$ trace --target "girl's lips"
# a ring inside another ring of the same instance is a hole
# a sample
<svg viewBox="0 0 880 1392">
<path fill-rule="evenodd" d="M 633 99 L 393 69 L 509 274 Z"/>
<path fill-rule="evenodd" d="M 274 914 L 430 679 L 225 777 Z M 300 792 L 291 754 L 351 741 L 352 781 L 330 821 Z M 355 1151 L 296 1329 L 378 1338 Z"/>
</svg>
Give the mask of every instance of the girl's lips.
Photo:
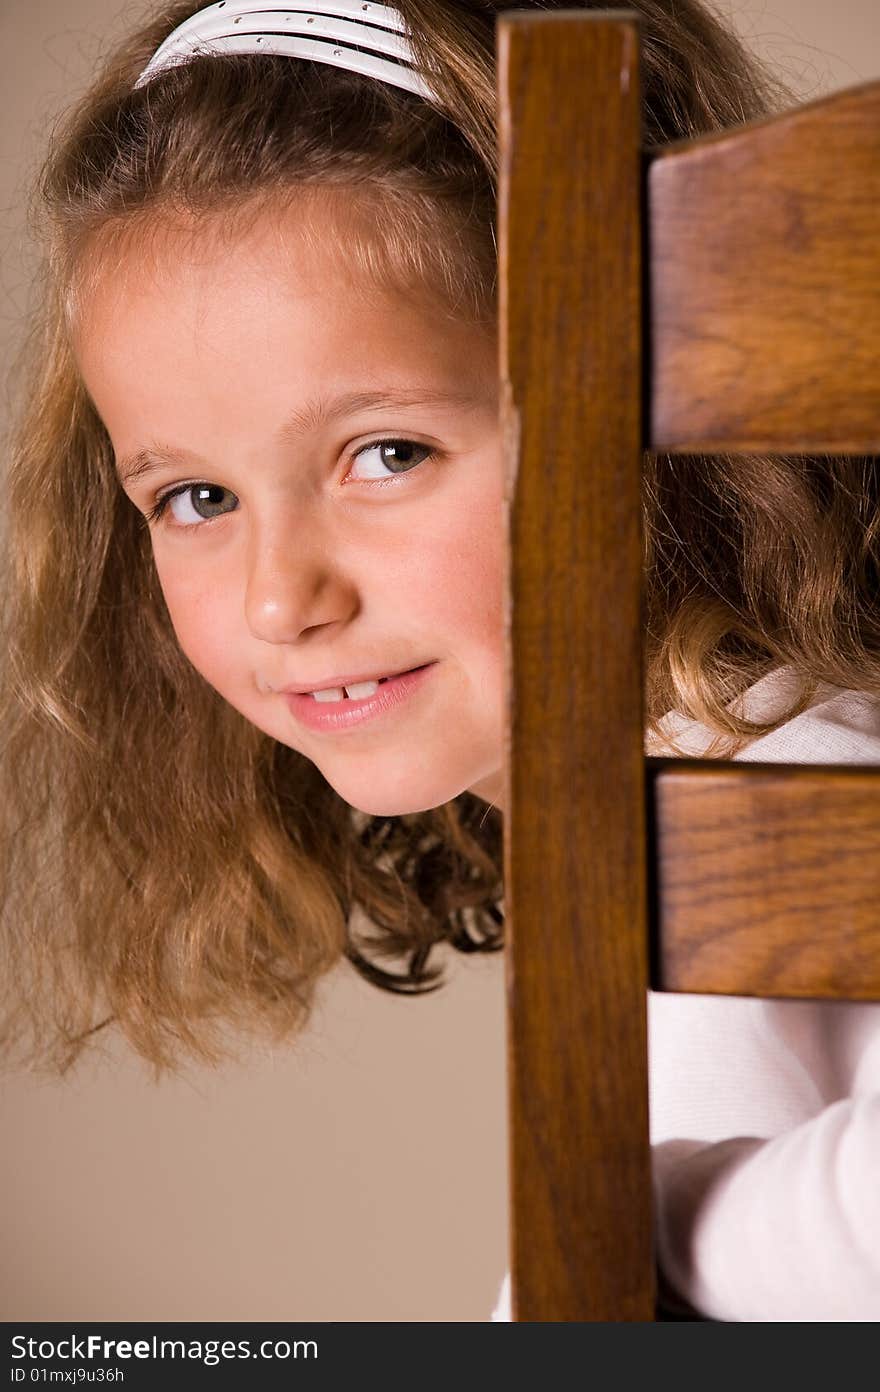
<svg viewBox="0 0 880 1392">
<path fill-rule="evenodd" d="M 383 681 L 373 695 L 362 699 L 345 698 L 336 702 L 318 702 L 312 695 L 287 692 L 283 694 L 291 712 L 299 722 L 313 730 L 341 732 L 392 711 L 423 685 L 437 663 L 435 661 Z"/>
<path fill-rule="evenodd" d="M 348 687 L 368 681 L 387 681 L 393 676 L 403 675 L 405 671 L 416 670 L 414 669 L 404 669 L 396 673 L 378 676 L 374 673 L 336 677 L 329 677 L 322 681 L 319 686 L 306 688 L 277 688 L 282 694 L 305 695 L 311 694 L 316 690 L 335 688 Z"/>
</svg>

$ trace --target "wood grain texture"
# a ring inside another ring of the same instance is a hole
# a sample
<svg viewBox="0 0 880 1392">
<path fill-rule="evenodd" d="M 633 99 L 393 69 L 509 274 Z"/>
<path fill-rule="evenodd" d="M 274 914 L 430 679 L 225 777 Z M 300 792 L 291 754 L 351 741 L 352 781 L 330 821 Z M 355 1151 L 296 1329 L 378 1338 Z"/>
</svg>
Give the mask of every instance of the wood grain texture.
<svg viewBox="0 0 880 1392">
<path fill-rule="evenodd" d="M 647 780 L 656 838 L 653 983 L 658 989 L 750 996 L 880 1000 L 880 768 L 648 760 Z"/>
<path fill-rule="evenodd" d="M 649 226 L 651 383 L 646 447 L 655 451 L 879 453 L 880 445 L 880 82 L 871 82 L 734 130 L 667 146 L 650 159 L 646 173 Z"/>
<path fill-rule="evenodd" d="M 640 84 L 636 22 L 632 17 L 571 12 L 507 14 L 498 18 L 500 345 L 506 469 L 507 811 L 505 833 L 513 1310 L 515 1320 L 650 1320 L 654 1312 L 646 1048 L 647 950 L 641 652 L 641 227 Z"/>
</svg>

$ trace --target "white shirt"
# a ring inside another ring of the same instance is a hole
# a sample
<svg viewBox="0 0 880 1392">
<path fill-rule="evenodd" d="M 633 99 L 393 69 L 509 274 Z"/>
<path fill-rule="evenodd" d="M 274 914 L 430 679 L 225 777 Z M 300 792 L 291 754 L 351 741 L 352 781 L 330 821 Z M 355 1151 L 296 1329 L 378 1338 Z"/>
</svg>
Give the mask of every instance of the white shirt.
<svg viewBox="0 0 880 1392">
<path fill-rule="evenodd" d="M 726 1321 L 880 1320 L 880 1004 L 764 1000 L 648 992 L 650 1103 L 658 1260 L 668 1281 L 700 1314 Z M 823 685 L 810 708 L 770 734 L 753 741 L 734 758 L 756 762 L 880 764 L 880 698 Z M 789 668 L 766 675 L 745 696 L 744 714 L 751 719 L 781 712 L 798 685 Z M 713 737 L 706 727 L 672 712 L 663 723 L 690 756 L 700 757 Z M 509 1273 L 502 1283 L 492 1320 L 510 1320 Z M 664 751 L 646 742 L 647 754 Z"/>
</svg>

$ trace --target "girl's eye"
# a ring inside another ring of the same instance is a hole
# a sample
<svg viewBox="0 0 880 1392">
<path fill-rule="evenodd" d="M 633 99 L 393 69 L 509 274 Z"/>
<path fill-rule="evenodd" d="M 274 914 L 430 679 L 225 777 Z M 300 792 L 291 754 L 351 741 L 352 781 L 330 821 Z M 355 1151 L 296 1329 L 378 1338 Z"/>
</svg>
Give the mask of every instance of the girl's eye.
<svg viewBox="0 0 880 1392">
<path fill-rule="evenodd" d="M 191 526 L 208 520 L 233 509 L 224 505 L 224 498 L 232 499 L 234 508 L 238 501 L 235 495 L 220 485 L 200 482 L 193 484 L 183 484 L 158 498 L 155 505 L 145 516 L 148 523 L 156 522 L 168 507 L 178 526 Z"/>
<path fill-rule="evenodd" d="M 234 510 L 238 503 L 237 496 L 223 486 L 204 482 L 181 484 L 159 497 L 145 516 L 148 524 L 155 524 L 169 510 L 177 527 L 192 527 Z M 426 459 L 434 456 L 436 451 L 427 446 L 402 438 L 379 440 L 362 447 L 354 456 L 355 462 L 374 451 L 379 457 L 371 466 L 375 472 L 364 481 L 377 484 L 393 483 L 398 477 L 410 473 Z"/>
<path fill-rule="evenodd" d="M 389 473 L 374 475 L 368 481 L 384 482 L 393 480 L 394 477 L 413 471 L 425 458 L 430 457 L 435 453 L 431 448 L 406 439 L 384 439 L 364 446 L 354 456 L 355 460 L 376 451 L 378 457 L 378 468 L 392 471 Z M 422 458 L 412 458 L 414 452 L 421 452 Z"/>
</svg>

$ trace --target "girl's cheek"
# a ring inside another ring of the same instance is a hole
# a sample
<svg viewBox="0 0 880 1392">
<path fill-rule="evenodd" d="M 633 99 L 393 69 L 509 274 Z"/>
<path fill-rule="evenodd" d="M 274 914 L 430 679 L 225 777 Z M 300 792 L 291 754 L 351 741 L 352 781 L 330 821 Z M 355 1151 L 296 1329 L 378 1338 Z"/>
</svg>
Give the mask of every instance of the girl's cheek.
<svg viewBox="0 0 880 1392">
<path fill-rule="evenodd" d="M 183 567 L 177 565 L 169 567 L 158 567 L 161 588 L 178 641 L 183 651 L 197 667 L 215 662 L 228 642 L 231 611 L 233 600 L 228 584 L 224 584 L 218 579 L 214 584 L 200 583 Z"/>
</svg>

